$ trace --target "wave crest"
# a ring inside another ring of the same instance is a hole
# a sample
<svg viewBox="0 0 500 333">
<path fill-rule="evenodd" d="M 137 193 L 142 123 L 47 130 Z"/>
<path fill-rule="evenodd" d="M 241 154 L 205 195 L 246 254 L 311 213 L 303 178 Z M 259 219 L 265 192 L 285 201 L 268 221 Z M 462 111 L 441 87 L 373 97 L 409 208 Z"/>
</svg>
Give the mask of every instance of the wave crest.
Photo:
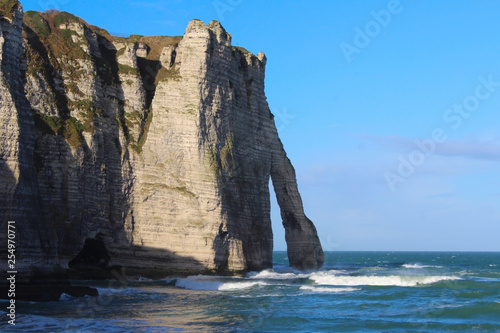
<svg viewBox="0 0 500 333">
<path fill-rule="evenodd" d="M 222 291 L 228 291 L 246 289 L 256 286 L 264 286 L 269 284 L 259 281 L 252 281 L 230 282 L 218 281 L 214 279 L 195 277 L 188 277 L 184 279 L 177 279 L 175 286 L 180 288 L 192 290 Z"/>
<path fill-rule="evenodd" d="M 351 286 L 395 286 L 410 287 L 434 283 L 447 280 L 461 280 L 461 278 L 452 276 L 411 276 L 401 275 L 379 276 L 339 276 L 321 273 L 316 273 L 311 276 L 310 279 L 319 285 L 328 285 Z"/>
<path fill-rule="evenodd" d="M 352 292 L 362 290 L 359 288 L 355 288 L 349 287 L 345 288 L 331 287 L 325 287 L 305 286 L 301 286 L 300 289 L 301 290 L 309 291 L 317 293 L 341 293 Z"/>
</svg>

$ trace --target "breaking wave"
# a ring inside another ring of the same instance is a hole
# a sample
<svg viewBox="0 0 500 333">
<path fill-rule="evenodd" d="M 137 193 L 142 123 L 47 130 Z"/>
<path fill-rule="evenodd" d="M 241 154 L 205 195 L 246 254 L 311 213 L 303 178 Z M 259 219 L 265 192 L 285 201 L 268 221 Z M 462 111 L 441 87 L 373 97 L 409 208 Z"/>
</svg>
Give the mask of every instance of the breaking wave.
<svg viewBox="0 0 500 333">
<path fill-rule="evenodd" d="M 424 268 L 442 268 L 442 266 L 432 265 L 424 265 L 416 263 L 414 264 L 403 264 L 402 267 L 407 268 L 417 269 Z"/>
<path fill-rule="evenodd" d="M 222 291 L 228 291 L 245 289 L 250 288 L 257 286 L 263 286 L 268 285 L 264 282 L 260 281 L 239 281 L 236 279 L 231 279 L 235 282 L 231 281 L 232 282 L 221 281 L 216 277 L 191 276 L 183 279 L 177 279 L 175 286 L 180 288 L 192 290 Z"/>
<path fill-rule="evenodd" d="M 363 275 L 359 276 L 337 275 L 333 275 L 326 272 L 319 272 L 311 275 L 310 279 L 319 285 L 351 286 L 395 286 L 410 287 L 434 283 L 447 280 L 460 280 L 461 278 L 453 276 L 427 276 L 421 275 L 417 276 L 403 275 L 375 276 Z"/>
<path fill-rule="evenodd" d="M 301 285 L 300 290 L 313 292 L 318 293 L 344 293 L 357 291 L 362 290 L 359 288 L 355 288 L 349 287 L 345 288 L 331 287 L 324 287 L 306 286 L 302 286 Z"/>
</svg>

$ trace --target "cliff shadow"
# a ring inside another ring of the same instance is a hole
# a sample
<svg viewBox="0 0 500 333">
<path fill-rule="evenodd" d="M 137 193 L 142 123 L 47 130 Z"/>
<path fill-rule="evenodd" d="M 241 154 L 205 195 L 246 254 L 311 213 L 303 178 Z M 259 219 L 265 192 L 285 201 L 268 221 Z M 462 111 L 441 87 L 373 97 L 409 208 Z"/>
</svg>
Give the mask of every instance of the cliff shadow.
<svg viewBox="0 0 500 333">
<path fill-rule="evenodd" d="M 23 29 L 29 46 L 33 51 L 31 58 L 26 57 L 28 71 L 21 71 L 23 82 L 27 81 L 28 72 L 33 70 L 29 61 L 36 59 L 41 60 L 37 65 L 37 78 L 46 83 L 47 95 L 53 94 L 53 100 L 57 116 L 47 114 L 44 109 L 38 111 L 33 108 L 25 95 L 22 96 L 28 106 L 29 111 L 26 117 L 31 117 L 31 121 L 34 125 L 29 130 L 32 134 L 30 143 L 21 147 L 31 147 L 32 160 L 31 164 L 35 171 L 36 193 L 39 203 L 37 210 L 37 224 L 49 234 L 49 239 L 43 251 L 56 252 L 52 255 L 57 257 L 59 252 L 66 246 L 72 246 L 78 240 L 78 236 L 82 231 L 82 226 L 78 219 L 83 216 L 85 210 L 77 191 L 79 184 L 86 184 L 82 180 L 77 168 L 79 156 L 91 156 L 90 150 L 82 134 L 78 120 L 72 116 L 70 109 L 71 102 L 66 95 L 65 90 L 60 90 L 62 85 L 66 86 L 68 82 L 62 78 L 61 64 L 49 52 L 37 33 L 24 24 Z"/>
<path fill-rule="evenodd" d="M 114 239 L 99 232 L 94 238 L 86 238 L 80 250 L 68 263 L 69 272 L 73 278 L 82 279 L 106 279 L 113 278 L 112 274 L 112 270 L 120 271 L 123 275 L 139 276 L 151 278 L 161 278 L 174 275 L 179 276 L 185 276 L 195 274 L 212 274 L 216 272 L 209 270 L 197 260 L 188 256 L 181 256 L 167 250 L 153 247 L 141 246 L 135 245 L 124 248 L 114 248 L 110 246 Z"/>
<path fill-rule="evenodd" d="M 146 101 L 145 108 L 146 110 L 150 108 L 155 95 L 156 89 L 156 80 L 159 71 L 162 67 L 160 61 L 155 60 L 151 60 L 141 57 L 137 57 L 137 62 L 139 69 L 139 73 L 143 82 L 143 86 L 146 92 Z"/>
<path fill-rule="evenodd" d="M 18 170 L 12 194 L 10 205 L 9 219 L 16 221 L 17 249 L 21 255 L 26 254 L 39 258 L 52 259 L 58 257 L 53 233 L 54 229 L 44 216 L 42 198 L 39 194 L 39 187 L 36 167 L 35 150 L 37 138 L 36 119 L 24 90 L 25 72 L 21 66 L 24 60 L 23 37 L 20 30 L 13 26 L 1 28 L 10 32 L 4 34 L 5 40 L 3 48 L 10 51 L 4 53 L 1 69 L 8 84 L 7 88 L 13 105 L 11 111 L 16 119 L 17 125 L 13 138 L 16 142 L 12 145 L 10 155 L 14 157 Z M 28 32 L 29 40 L 39 46 L 38 36 Z M 42 52 L 42 56 L 47 58 L 47 54 Z"/>
<path fill-rule="evenodd" d="M 12 202 L 13 192 L 15 188 L 16 184 L 16 180 L 13 173 L 7 165 L 4 159 L 0 157 L 0 231 L 0 244 L 6 244 L 0 249 L 0 253 L 5 259 L 7 255 L 7 236 L 8 238 L 7 224 L 10 219 L 10 209 Z M 3 259 L 1 266 L 2 268 L 7 267 L 7 261 Z M 5 272 L 8 269 L 4 269 Z"/>
<path fill-rule="evenodd" d="M 5 222 L 9 219 L 9 207 L 11 207 L 12 200 L 12 196 L 16 185 L 16 180 L 11 170 L 8 166 L 4 159 L 0 156 L 0 225 L 3 226 Z M 6 233 L 1 232 L 1 238 Z M 5 230 L 4 228 L 0 230 Z"/>
</svg>

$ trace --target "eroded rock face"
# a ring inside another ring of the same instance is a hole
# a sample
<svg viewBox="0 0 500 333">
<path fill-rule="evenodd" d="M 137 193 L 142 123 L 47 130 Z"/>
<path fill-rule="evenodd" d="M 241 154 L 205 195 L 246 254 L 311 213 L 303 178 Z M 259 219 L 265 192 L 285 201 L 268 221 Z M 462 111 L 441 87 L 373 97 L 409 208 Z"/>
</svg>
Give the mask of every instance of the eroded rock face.
<svg viewBox="0 0 500 333">
<path fill-rule="evenodd" d="M 15 220 L 24 240 L 20 242 L 21 265 L 47 268 L 64 265 L 78 253 L 85 239 L 101 233 L 111 258 L 111 264 L 140 269 L 145 276 L 148 272 L 181 273 L 211 272 L 229 274 L 272 267 L 273 238 L 270 219 L 269 181 L 272 177 L 285 228 L 290 265 L 303 269 L 318 269 L 323 263 L 323 253 L 314 225 L 304 214 L 293 168 L 284 151 L 264 94 L 265 55 L 261 52 L 256 56 L 241 48 L 232 47 L 230 36 L 216 20 L 207 25 L 197 19 L 190 22 L 183 37 L 162 37 L 122 38 L 114 37 L 66 13 L 27 13 L 22 27 L 22 10 L 19 5 L 12 20 L 1 20 L 0 42 L 2 65 L 0 76 L 0 178 L 0 216 L 3 229 L 7 220 Z"/>
</svg>

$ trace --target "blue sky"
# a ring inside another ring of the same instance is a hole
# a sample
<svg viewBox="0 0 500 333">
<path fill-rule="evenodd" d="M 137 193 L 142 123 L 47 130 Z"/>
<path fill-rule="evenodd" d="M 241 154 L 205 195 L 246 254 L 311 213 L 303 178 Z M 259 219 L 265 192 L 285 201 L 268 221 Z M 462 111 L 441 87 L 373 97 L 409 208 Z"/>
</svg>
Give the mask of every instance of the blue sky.
<svg viewBox="0 0 500 333">
<path fill-rule="evenodd" d="M 325 250 L 401 250 L 500 251 L 500 130 L 500 2 L 483 0 L 473 1 L 360 0 L 354 1 L 270 1 L 256 0 L 170 1 L 21 0 L 26 11 L 53 8 L 70 12 L 113 33 L 152 35 L 183 35 L 189 20 L 196 18 L 204 21 L 219 20 L 233 38 L 233 45 L 243 46 L 253 53 L 264 51 L 268 59 L 266 71 L 266 95 L 286 150 L 295 167 L 306 213 L 316 225 Z M 277 205 L 274 200 L 272 208 L 276 250 L 286 249 Z"/>
</svg>

